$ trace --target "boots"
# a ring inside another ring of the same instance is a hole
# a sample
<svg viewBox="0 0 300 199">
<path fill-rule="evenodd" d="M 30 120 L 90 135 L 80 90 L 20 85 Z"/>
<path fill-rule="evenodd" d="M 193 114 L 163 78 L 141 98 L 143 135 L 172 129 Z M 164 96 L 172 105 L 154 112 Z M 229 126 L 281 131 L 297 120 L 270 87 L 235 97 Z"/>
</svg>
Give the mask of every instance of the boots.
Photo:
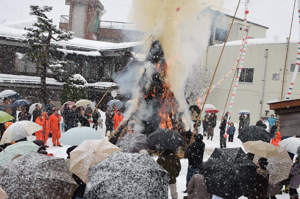
<svg viewBox="0 0 300 199">
<path fill-rule="evenodd" d="M 289 193 L 289 186 L 285 186 L 287 187 L 282 191 L 285 193 Z"/>
<path fill-rule="evenodd" d="M 294 196 L 290 196 L 290 199 L 299 199 L 298 195 L 292 195 Z"/>
</svg>

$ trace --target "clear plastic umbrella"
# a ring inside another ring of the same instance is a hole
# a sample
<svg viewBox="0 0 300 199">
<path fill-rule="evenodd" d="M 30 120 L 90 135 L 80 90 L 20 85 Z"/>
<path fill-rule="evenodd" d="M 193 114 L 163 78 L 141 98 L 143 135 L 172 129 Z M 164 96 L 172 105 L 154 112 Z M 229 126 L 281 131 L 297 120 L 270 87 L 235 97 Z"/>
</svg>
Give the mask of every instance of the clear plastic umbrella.
<svg viewBox="0 0 300 199">
<path fill-rule="evenodd" d="M 15 123 L 14 123 L 7 128 L 1 140 L 0 144 L 9 143 L 22 139 L 31 135 L 35 132 L 43 129 L 43 127 L 33 122 L 27 121 L 20 121 Z"/>
<path fill-rule="evenodd" d="M 297 154 L 297 150 L 299 146 L 300 148 L 300 138 L 290 137 L 291 138 L 287 138 L 278 143 L 280 147 L 286 148 L 285 149 L 289 152 L 295 154 Z"/>
<path fill-rule="evenodd" d="M 91 140 L 104 139 L 100 134 L 99 132 L 94 129 L 90 127 L 75 127 L 77 128 L 72 128 L 66 132 L 62 134 L 62 137 L 60 138 L 60 142 L 66 145 L 74 146 L 75 145 L 80 145 L 83 141 L 87 140 Z"/>
<path fill-rule="evenodd" d="M 91 101 L 90 100 L 82 99 L 78 101 L 74 104 L 78 107 L 83 106 L 84 107 L 86 105 L 91 103 Z"/>
<path fill-rule="evenodd" d="M 247 115 L 252 113 L 248 110 L 242 110 L 237 113 L 241 115 L 242 114 Z"/>
<path fill-rule="evenodd" d="M 3 90 L 5 91 L 0 92 L 0 98 L 8 97 L 14 95 L 18 93 L 12 90 Z"/>
<path fill-rule="evenodd" d="M 0 154 L 0 165 L 2 165 L 8 162 L 17 155 L 20 154 L 24 155 L 25 154 L 32 152 L 37 152 L 39 148 L 39 146 L 35 144 L 31 141 L 23 141 L 9 146 L 3 150 Z"/>
<path fill-rule="evenodd" d="M 35 109 L 37 104 L 39 104 L 40 108 L 42 108 L 42 104 L 40 103 L 35 103 L 31 105 L 28 112 L 31 114 L 32 114 Z"/>
</svg>

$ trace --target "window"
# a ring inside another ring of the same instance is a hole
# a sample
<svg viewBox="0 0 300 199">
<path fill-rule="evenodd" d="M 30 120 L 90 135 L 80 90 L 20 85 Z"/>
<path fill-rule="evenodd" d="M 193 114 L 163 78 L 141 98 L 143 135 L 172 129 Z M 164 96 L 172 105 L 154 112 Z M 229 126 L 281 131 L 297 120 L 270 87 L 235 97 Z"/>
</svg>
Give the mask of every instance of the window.
<svg viewBox="0 0 300 199">
<path fill-rule="evenodd" d="M 295 63 L 291 63 L 290 66 L 289 72 L 292 73 L 296 70 L 295 69 L 296 64 Z M 300 66 L 298 69 L 298 73 L 300 73 Z"/>
<path fill-rule="evenodd" d="M 242 68 L 241 74 L 240 77 L 239 82 L 250 83 L 254 82 L 253 81 L 254 72 L 254 68 Z"/>
<path fill-rule="evenodd" d="M 278 73 L 273 73 L 272 76 L 272 80 L 279 80 L 280 78 L 280 74 Z"/>
<path fill-rule="evenodd" d="M 215 40 L 220 41 L 221 41 L 225 42 L 227 35 L 228 31 L 223 29 L 217 28 L 216 27 L 215 36 Z"/>
</svg>

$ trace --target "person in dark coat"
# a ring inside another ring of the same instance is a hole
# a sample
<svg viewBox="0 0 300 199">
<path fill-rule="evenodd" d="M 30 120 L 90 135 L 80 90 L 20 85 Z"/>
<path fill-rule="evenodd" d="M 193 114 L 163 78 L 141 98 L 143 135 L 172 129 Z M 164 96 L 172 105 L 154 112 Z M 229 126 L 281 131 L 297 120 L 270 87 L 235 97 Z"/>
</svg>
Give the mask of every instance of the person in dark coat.
<svg viewBox="0 0 300 199">
<path fill-rule="evenodd" d="M 69 123 L 69 113 L 71 110 L 69 106 L 69 104 L 66 104 L 63 110 L 63 112 L 62 117 L 63 115 L 65 125 L 64 130 L 67 131 L 69 126 L 68 121 Z"/>
<path fill-rule="evenodd" d="M 244 128 L 244 125 L 245 117 L 243 113 L 239 116 L 239 125 L 238 132 L 240 132 L 240 130 Z"/>
<path fill-rule="evenodd" d="M 95 128 L 97 131 L 98 127 L 98 121 L 100 117 L 101 119 L 101 116 L 97 108 L 95 108 L 95 110 L 92 114 L 93 127 L 91 128 Z"/>
<path fill-rule="evenodd" d="M 263 127 L 265 130 L 267 128 L 266 123 L 265 125 L 263 121 L 264 121 L 263 117 L 262 116 L 258 122 L 257 120 L 256 126 Z"/>
<path fill-rule="evenodd" d="M 93 111 L 93 109 L 92 109 L 90 104 L 88 104 L 86 109 L 85 112 L 88 116 L 89 118 L 90 119 L 92 115 Z"/>
<path fill-rule="evenodd" d="M 81 113 L 80 117 L 79 115 L 79 120 L 81 124 L 81 126 L 91 127 L 90 126 L 88 116 L 86 115 L 84 110 L 82 110 Z"/>
<path fill-rule="evenodd" d="M 269 175 L 269 171 L 267 169 L 268 162 L 266 158 L 260 158 L 257 164 L 258 166 L 257 170 L 256 171 L 256 179 L 254 183 L 254 188 L 249 194 L 248 199 L 266 199 L 268 190 Z"/>
<path fill-rule="evenodd" d="M 108 107 L 105 113 L 106 118 L 105 121 L 106 129 L 105 136 L 107 136 L 107 132 L 109 131 L 111 136 L 113 133 L 113 125 L 114 127 L 113 122 L 114 112 L 109 111 L 109 109 Z"/>
<path fill-rule="evenodd" d="M 234 122 L 233 124 L 231 121 L 230 126 L 228 129 L 229 138 L 228 142 L 233 142 L 234 136 L 236 129 L 234 126 Z"/>
<path fill-rule="evenodd" d="M 170 175 L 169 182 L 169 186 L 171 193 L 171 197 L 174 199 L 178 198 L 178 194 L 176 184 L 176 179 L 179 175 L 181 169 L 181 165 L 179 157 L 177 156 L 173 150 L 166 150 L 161 153 L 160 154 L 157 160 L 157 163 L 163 167 Z"/>
<path fill-rule="evenodd" d="M 300 166 L 299 161 L 298 159 L 298 163 L 295 163 L 292 168 L 290 173 L 291 177 L 289 185 L 289 191 L 290 199 L 298 199 L 298 194 L 297 189 L 299 188 L 300 182 Z M 298 147 L 297 152 L 298 157 L 300 157 L 300 147 Z"/>
<path fill-rule="evenodd" d="M 187 192 L 188 194 L 187 199 L 211 199 L 211 195 L 206 191 L 206 186 L 204 177 L 200 169 L 200 172 L 198 172 L 195 174 L 194 174 L 187 187 Z"/>
<path fill-rule="evenodd" d="M 273 139 L 275 137 L 278 127 L 279 123 L 277 122 L 274 123 L 276 124 L 272 126 L 270 133 Z"/>
<path fill-rule="evenodd" d="M 206 136 L 207 131 L 208 127 L 208 123 L 209 119 L 208 121 L 209 116 L 207 115 L 206 115 L 203 121 L 203 136 Z"/>
<path fill-rule="evenodd" d="M 207 138 L 208 140 L 210 136 L 212 141 L 214 134 L 214 129 L 216 125 L 216 121 L 215 114 L 211 114 L 211 115 L 208 120 L 208 129 Z"/>
<path fill-rule="evenodd" d="M 188 168 L 186 180 L 186 187 L 187 187 L 189 182 L 194 174 L 198 171 L 199 172 L 202 166 L 204 150 L 205 150 L 205 143 L 201 140 L 203 140 L 203 136 L 201 134 L 197 134 L 193 137 L 195 138 L 195 142 L 190 145 L 185 153 L 184 158 L 188 158 Z"/>
<path fill-rule="evenodd" d="M 226 148 L 226 141 L 227 133 L 225 136 L 226 129 L 226 125 L 227 119 L 224 115 L 223 118 L 219 127 L 220 131 L 220 148 Z"/>
<path fill-rule="evenodd" d="M 52 107 L 54 107 L 53 101 L 51 99 L 47 102 L 49 103 L 46 105 L 46 112 L 48 112 L 52 110 Z"/>
<path fill-rule="evenodd" d="M 72 110 L 69 111 L 68 116 L 68 129 L 70 129 L 78 126 L 78 115 L 76 110 L 76 106 L 74 104 L 72 107 Z"/>
<path fill-rule="evenodd" d="M 32 113 L 33 119 L 32 121 L 35 122 L 38 116 L 38 115 L 42 115 L 42 111 L 39 104 L 36 104 L 36 107 Z"/>
<path fill-rule="evenodd" d="M 250 114 L 247 114 L 247 115 L 244 121 L 244 127 L 250 126 Z"/>
<path fill-rule="evenodd" d="M 29 121 L 31 117 L 31 116 L 27 111 L 26 113 L 26 109 L 24 106 L 22 109 L 22 113 L 21 111 L 18 115 L 18 121 L 28 120 Z"/>
</svg>

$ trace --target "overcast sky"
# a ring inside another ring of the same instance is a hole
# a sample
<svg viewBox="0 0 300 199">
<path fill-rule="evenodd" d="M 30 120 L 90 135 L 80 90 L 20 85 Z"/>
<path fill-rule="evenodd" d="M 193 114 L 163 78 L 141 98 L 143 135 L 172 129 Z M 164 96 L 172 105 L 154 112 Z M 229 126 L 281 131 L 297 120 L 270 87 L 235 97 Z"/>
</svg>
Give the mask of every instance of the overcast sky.
<svg viewBox="0 0 300 199">
<path fill-rule="evenodd" d="M 269 27 L 267 33 L 267 37 L 288 37 L 290 26 L 294 1 L 292 0 L 250 0 L 249 9 L 250 11 L 249 16 L 259 21 L 264 25 Z M 65 5 L 65 0 L 0 0 L 0 6 L 1 10 L 0 15 L 0 23 L 23 19 L 30 18 L 29 11 L 29 6 L 33 4 L 42 6 L 45 5 L 53 6 L 53 11 L 47 15 L 53 19 L 54 23 L 58 25 L 60 19 L 60 15 L 69 15 L 69 6 Z M 131 0 L 100 0 L 105 7 L 106 13 L 101 20 L 122 21 L 128 21 L 127 17 L 129 12 L 131 11 Z M 298 6 L 296 2 L 296 7 L 294 17 L 292 37 L 299 37 L 299 33 L 298 12 L 297 14 Z M 231 10 L 233 16 L 238 0 L 225 0 L 224 5 Z M 238 11 L 242 13 L 244 10 L 244 6 L 245 0 L 242 0 L 242 4 Z"/>
</svg>

